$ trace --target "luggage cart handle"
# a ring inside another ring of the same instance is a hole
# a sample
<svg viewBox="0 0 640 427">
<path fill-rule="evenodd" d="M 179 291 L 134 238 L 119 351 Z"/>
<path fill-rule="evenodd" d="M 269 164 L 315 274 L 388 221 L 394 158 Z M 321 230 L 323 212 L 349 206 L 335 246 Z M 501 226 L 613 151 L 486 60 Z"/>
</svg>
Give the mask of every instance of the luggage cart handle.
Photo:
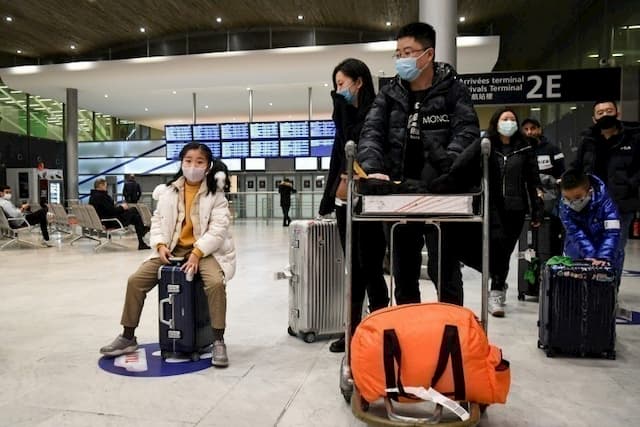
<svg viewBox="0 0 640 427">
<path fill-rule="evenodd" d="M 173 305 L 173 301 L 174 297 L 173 295 L 169 295 L 169 297 L 164 299 L 159 300 L 159 319 L 160 323 L 164 324 L 170 328 L 173 329 L 173 319 L 167 320 L 164 317 L 164 305 L 166 304 Z"/>
</svg>

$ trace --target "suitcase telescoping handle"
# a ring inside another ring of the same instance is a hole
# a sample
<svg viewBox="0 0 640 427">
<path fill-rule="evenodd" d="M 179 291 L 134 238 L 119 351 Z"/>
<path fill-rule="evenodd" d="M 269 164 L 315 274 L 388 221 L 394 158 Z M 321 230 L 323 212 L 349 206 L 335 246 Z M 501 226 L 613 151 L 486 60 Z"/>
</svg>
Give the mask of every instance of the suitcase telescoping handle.
<svg viewBox="0 0 640 427">
<path fill-rule="evenodd" d="M 166 304 L 173 305 L 174 301 L 174 296 L 175 295 L 171 294 L 166 298 L 162 299 L 159 302 L 159 319 L 160 323 L 164 324 L 170 328 L 170 329 L 174 329 L 174 320 L 173 318 L 169 320 L 165 319 L 164 314 L 164 305 Z"/>
</svg>

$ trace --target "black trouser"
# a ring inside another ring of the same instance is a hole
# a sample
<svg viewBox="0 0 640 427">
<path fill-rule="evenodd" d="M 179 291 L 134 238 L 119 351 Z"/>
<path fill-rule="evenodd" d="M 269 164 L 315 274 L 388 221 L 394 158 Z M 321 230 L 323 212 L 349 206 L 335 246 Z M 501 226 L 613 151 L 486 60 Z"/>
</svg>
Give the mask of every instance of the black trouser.
<svg viewBox="0 0 640 427">
<path fill-rule="evenodd" d="M 48 241 L 50 237 L 49 236 L 48 229 L 47 214 L 48 210 L 45 204 L 43 208 L 32 213 L 27 213 L 24 218 L 32 225 L 39 224 L 42 233 L 43 239 Z"/>
<path fill-rule="evenodd" d="M 283 216 L 283 226 L 287 226 L 290 224 L 291 220 L 291 218 L 289 216 L 290 204 L 285 204 L 281 205 Z"/>
<path fill-rule="evenodd" d="M 137 209 L 133 208 L 129 208 L 117 217 L 124 227 L 125 226 L 134 225 L 137 236 L 139 242 L 143 242 L 143 238 L 146 233 L 145 227 L 141 217 Z M 109 228 L 114 227 L 118 227 L 118 224 L 114 221 L 105 222 L 105 226 Z"/>
<path fill-rule="evenodd" d="M 359 222 L 353 221 L 352 226 L 352 261 L 351 270 L 352 292 L 351 308 L 352 312 L 352 332 L 360 322 L 362 313 L 365 291 L 369 300 L 369 307 L 371 312 L 388 306 L 389 300 L 387 284 L 384 278 L 383 264 L 386 248 L 386 242 L 382 222 Z M 346 233 L 346 206 L 336 206 L 336 217 L 342 246 L 345 251 Z"/>
<path fill-rule="evenodd" d="M 438 263 L 441 259 L 441 290 L 440 301 L 459 305 L 463 305 L 463 287 L 458 246 L 462 243 L 453 236 L 459 233 L 455 224 L 441 224 L 441 238 L 442 243 L 440 253 L 438 249 L 438 235 L 435 227 L 417 223 L 409 223 L 410 224 L 396 226 L 394 230 L 393 255 L 394 278 L 396 283 L 395 295 L 397 304 L 421 303 L 419 284 L 420 271 L 422 262 L 422 249 L 426 240 L 428 255 L 428 269 L 429 275 L 435 286 L 438 282 Z"/>
<path fill-rule="evenodd" d="M 490 256 L 495 260 L 494 267 L 491 271 L 492 279 L 491 290 L 505 291 L 506 287 L 506 279 L 508 275 L 511 255 L 521 235 L 525 220 L 525 211 L 503 211 L 500 215 L 500 224 L 501 228 L 498 232 L 500 237 L 492 239 L 492 243 L 490 251 Z"/>
</svg>

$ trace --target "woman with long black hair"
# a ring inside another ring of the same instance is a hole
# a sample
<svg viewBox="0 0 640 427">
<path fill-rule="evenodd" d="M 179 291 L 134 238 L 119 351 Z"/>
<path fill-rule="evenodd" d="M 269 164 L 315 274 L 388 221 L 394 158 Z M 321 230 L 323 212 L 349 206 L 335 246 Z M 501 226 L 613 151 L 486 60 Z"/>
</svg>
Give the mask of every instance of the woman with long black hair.
<svg viewBox="0 0 640 427">
<path fill-rule="evenodd" d="M 335 138 L 332 151 L 329 172 L 319 211 L 319 215 L 327 215 L 335 210 L 343 251 L 345 247 L 346 221 L 346 168 L 345 145 L 350 139 L 357 143 L 366 116 L 375 98 L 375 92 L 370 70 L 362 61 L 350 57 L 339 63 L 335 68 L 332 75 L 334 89 L 331 93 L 334 108 L 332 117 L 336 128 Z M 383 260 L 386 249 L 386 242 L 381 222 L 354 222 L 352 230 L 352 330 L 360 323 L 365 291 L 368 295 L 370 312 L 387 306 L 389 301 L 387 287 L 383 274 Z M 331 352 L 343 352 L 346 344 L 343 337 L 331 344 L 330 348 Z"/>
<path fill-rule="evenodd" d="M 509 270 L 509 260 L 523 228 L 526 213 L 531 213 L 531 227 L 538 227 L 542 216 L 542 207 L 537 195 L 537 189 L 541 187 L 536 157 L 530 141 L 519 131 L 520 127 L 516 113 L 511 108 L 502 108 L 495 112 L 489 122 L 486 136 L 491 140 L 490 171 L 491 235 L 491 272 L 492 278 L 488 310 L 494 316 L 503 318 L 506 298 L 506 280 Z"/>
</svg>

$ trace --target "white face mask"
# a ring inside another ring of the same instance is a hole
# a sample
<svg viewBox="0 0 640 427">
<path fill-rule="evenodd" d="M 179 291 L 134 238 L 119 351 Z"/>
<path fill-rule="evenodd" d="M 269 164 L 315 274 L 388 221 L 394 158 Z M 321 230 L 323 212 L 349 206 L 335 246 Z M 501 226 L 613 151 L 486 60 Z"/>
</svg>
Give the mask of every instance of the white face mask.
<svg viewBox="0 0 640 427">
<path fill-rule="evenodd" d="M 4 199 L 7 200 L 11 200 L 12 198 L 12 194 L 10 193 L 4 193 L 3 196 Z"/>
<path fill-rule="evenodd" d="M 509 137 L 513 135 L 517 131 L 518 127 L 517 123 L 514 121 L 509 120 L 505 120 L 503 121 L 499 121 L 498 123 L 497 130 L 501 135 Z"/>
<path fill-rule="evenodd" d="M 204 179 L 206 172 L 206 168 L 202 168 L 182 166 L 182 170 L 183 174 L 187 180 L 187 181 L 195 183 L 200 182 Z"/>
</svg>

